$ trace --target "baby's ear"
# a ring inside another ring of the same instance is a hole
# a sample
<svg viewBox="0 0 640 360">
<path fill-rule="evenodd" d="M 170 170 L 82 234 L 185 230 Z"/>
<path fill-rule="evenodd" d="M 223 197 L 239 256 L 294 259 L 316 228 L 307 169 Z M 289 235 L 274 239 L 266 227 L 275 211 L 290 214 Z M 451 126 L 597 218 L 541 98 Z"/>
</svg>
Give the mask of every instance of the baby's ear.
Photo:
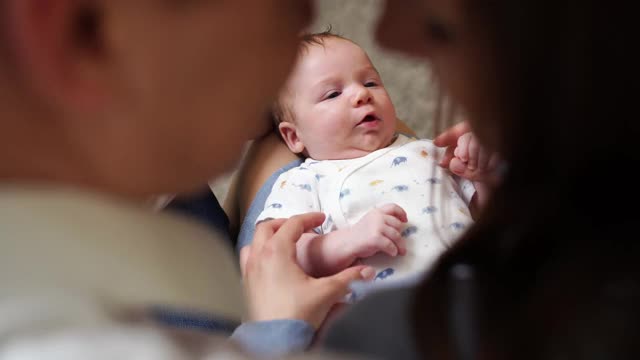
<svg viewBox="0 0 640 360">
<path fill-rule="evenodd" d="M 281 122 L 278 127 L 281 135 L 288 147 L 292 152 L 297 154 L 302 152 L 305 147 L 302 141 L 298 135 L 297 130 L 295 124 L 288 122 Z"/>
</svg>

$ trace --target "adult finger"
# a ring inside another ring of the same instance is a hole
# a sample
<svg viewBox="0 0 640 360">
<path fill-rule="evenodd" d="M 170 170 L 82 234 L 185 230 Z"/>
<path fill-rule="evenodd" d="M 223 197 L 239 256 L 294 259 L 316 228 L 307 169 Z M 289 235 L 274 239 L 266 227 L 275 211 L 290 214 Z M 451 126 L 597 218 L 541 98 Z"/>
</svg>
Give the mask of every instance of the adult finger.
<svg viewBox="0 0 640 360">
<path fill-rule="evenodd" d="M 440 166 L 445 168 L 449 168 L 450 161 L 455 157 L 455 151 L 456 147 L 454 146 L 451 146 L 447 147 L 443 156 L 439 163 Z"/>
<path fill-rule="evenodd" d="M 251 245 L 247 245 L 240 250 L 240 267 L 242 276 L 244 277 L 246 273 L 246 268 L 248 259 L 250 255 L 251 249 Z"/>
<path fill-rule="evenodd" d="M 350 292 L 349 287 L 350 284 L 355 281 L 371 281 L 375 276 L 375 271 L 372 267 L 363 265 L 350 267 L 334 275 L 320 279 L 324 294 L 320 295 L 330 302 L 334 303 L 340 300 Z"/>
<path fill-rule="evenodd" d="M 497 170 L 498 167 L 501 161 L 500 155 L 497 153 L 493 153 L 490 157 L 487 168 L 492 171 Z"/>
<path fill-rule="evenodd" d="M 483 147 L 480 147 L 479 151 L 478 156 L 477 168 L 481 170 L 488 170 L 488 168 L 490 156 L 489 152 Z"/>
<path fill-rule="evenodd" d="M 350 291 L 349 285 L 355 281 L 365 281 L 372 280 L 375 276 L 375 270 L 367 266 L 354 266 L 344 270 L 339 273 L 332 276 L 319 279 L 314 279 L 313 289 L 309 289 L 309 297 L 313 298 L 315 303 L 313 311 L 302 318 L 310 323 L 314 328 L 318 329 L 326 317 L 333 305 L 341 301 Z"/>
<path fill-rule="evenodd" d="M 320 212 L 311 212 L 294 216 L 284 222 L 273 236 L 274 246 L 287 255 L 295 255 L 295 244 L 300 238 L 302 234 L 322 224 L 325 218 L 325 214 Z"/>
<path fill-rule="evenodd" d="M 464 121 L 453 126 L 446 130 L 435 138 L 433 142 L 436 146 L 440 147 L 444 147 L 455 146 L 459 137 L 466 133 L 470 132 L 471 130 L 468 122 Z"/>
<path fill-rule="evenodd" d="M 260 222 L 256 227 L 253 239 L 251 244 L 253 253 L 255 254 L 259 254 L 261 253 L 265 243 L 266 242 L 271 239 L 275 232 L 284 224 L 287 219 L 274 219 Z"/>
<path fill-rule="evenodd" d="M 478 160 L 480 149 L 480 145 L 475 137 L 470 137 L 470 139 L 468 145 L 467 158 L 468 156 L 467 163 L 467 167 L 472 170 L 475 170 L 478 166 Z"/>
</svg>

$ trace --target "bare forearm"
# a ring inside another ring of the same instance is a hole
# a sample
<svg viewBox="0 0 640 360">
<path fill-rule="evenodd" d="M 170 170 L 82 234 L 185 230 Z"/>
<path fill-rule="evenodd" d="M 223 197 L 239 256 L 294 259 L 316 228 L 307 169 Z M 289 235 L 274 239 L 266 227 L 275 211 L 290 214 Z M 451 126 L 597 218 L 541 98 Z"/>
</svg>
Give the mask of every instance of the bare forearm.
<svg viewBox="0 0 640 360">
<path fill-rule="evenodd" d="M 350 235 L 347 229 L 343 229 L 334 231 L 328 234 L 320 235 L 313 233 L 304 233 L 297 243 L 297 261 L 304 271 L 311 276 L 320 277 L 334 274 L 346 268 L 356 260 L 356 256 L 348 252 L 348 246 L 350 239 Z"/>
</svg>

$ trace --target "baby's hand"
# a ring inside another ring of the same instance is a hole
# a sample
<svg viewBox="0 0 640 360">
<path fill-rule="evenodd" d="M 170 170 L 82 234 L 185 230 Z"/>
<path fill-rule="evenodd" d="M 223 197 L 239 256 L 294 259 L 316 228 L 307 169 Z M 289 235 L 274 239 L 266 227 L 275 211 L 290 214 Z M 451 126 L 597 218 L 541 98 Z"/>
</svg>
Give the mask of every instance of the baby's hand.
<svg viewBox="0 0 640 360">
<path fill-rule="evenodd" d="M 351 240 L 346 243 L 350 254 L 359 258 L 364 258 L 369 257 L 379 252 L 383 252 L 391 256 L 402 255 L 406 254 L 406 244 L 404 239 L 401 235 L 402 224 L 407 222 L 407 217 L 406 213 L 402 208 L 395 204 L 387 204 L 380 207 L 375 208 L 370 211 L 352 227 L 349 229 Z"/>
<path fill-rule="evenodd" d="M 475 135 L 471 132 L 467 132 L 459 137 L 453 153 L 454 156 L 449 163 L 449 169 L 455 174 L 473 181 L 482 181 L 494 174 L 498 161 L 498 155 L 495 153 L 491 154 L 484 148 L 480 145 Z"/>
</svg>

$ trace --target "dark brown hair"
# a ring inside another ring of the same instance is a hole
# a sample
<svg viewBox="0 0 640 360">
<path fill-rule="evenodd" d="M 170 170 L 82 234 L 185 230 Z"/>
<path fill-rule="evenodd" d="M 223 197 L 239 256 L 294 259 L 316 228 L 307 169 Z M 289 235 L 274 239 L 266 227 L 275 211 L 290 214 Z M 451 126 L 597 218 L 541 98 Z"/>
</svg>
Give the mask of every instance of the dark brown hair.
<svg viewBox="0 0 640 360">
<path fill-rule="evenodd" d="M 415 337 L 422 353 L 431 358 L 509 358 L 637 358 L 640 353 L 636 336 L 640 317 L 640 245 L 637 232 L 639 192 L 626 184 L 624 171 L 638 164 L 639 123 L 627 113 L 636 97 L 638 57 L 630 49 L 636 42 L 632 3 L 609 3 L 596 1 L 494 0 L 484 2 L 467 2 L 467 12 L 485 26 L 493 42 L 494 67 L 499 86 L 495 94 L 501 108 L 496 122 L 500 148 L 508 164 L 502 184 L 497 188 L 485 212 L 459 243 L 441 259 L 436 269 L 419 287 L 413 308 Z M 621 211 L 628 204 L 633 210 Z"/>
</svg>

